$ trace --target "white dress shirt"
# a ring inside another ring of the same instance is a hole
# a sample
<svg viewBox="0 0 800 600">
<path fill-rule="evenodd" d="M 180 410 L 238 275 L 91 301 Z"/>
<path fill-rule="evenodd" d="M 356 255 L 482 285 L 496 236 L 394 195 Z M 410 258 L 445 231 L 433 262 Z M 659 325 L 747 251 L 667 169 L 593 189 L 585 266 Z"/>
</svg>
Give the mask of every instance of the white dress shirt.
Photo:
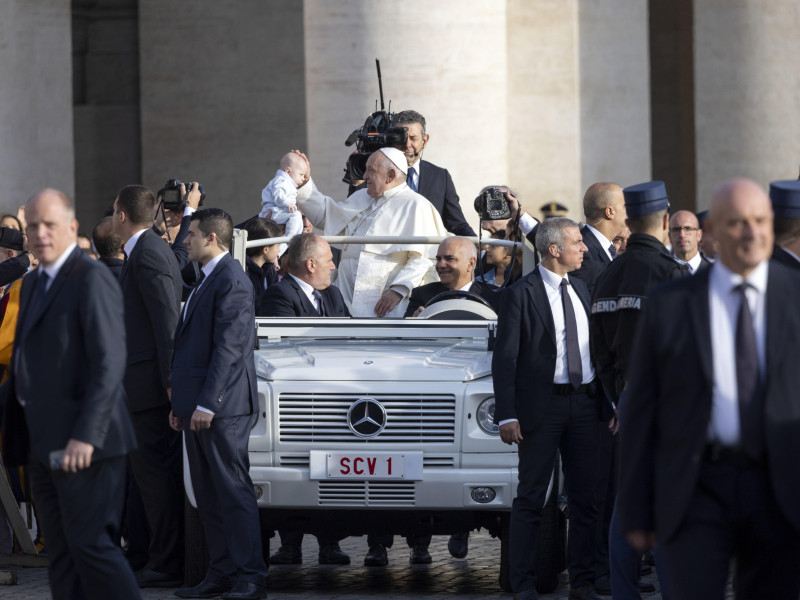
<svg viewBox="0 0 800 600">
<path fill-rule="evenodd" d="M 684 261 L 676 257 L 675 256 L 675 260 L 681 264 L 684 264 L 688 266 L 690 274 L 695 275 L 702 261 L 702 258 L 698 250 L 695 256 L 688 260 L 689 261 Z"/>
<path fill-rule="evenodd" d="M 49 276 L 46 284 L 45 291 L 49 290 L 58 273 L 72 252 L 77 246 L 77 242 L 72 242 L 65 250 L 50 266 L 45 267 L 40 265 L 40 269 Z"/>
<path fill-rule="evenodd" d="M 613 258 L 609 251 L 609 247 L 613 245 L 611 241 L 598 230 L 593 227 L 587 223 L 586 226 L 592 233 L 598 241 L 603 249 L 609 260 L 613 260 Z"/>
<path fill-rule="evenodd" d="M 317 299 L 314 295 L 315 290 L 312 285 L 304 281 L 289 273 L 289 276 L 297 282 L 301 289 L 314 307 L 319 313 L 319 304 Z"/>
<path fill-rule="evenodd" d="M 745 280 L 732 272 L 720 262 L 716 262 L 711 270 L 709 285 L 709 300 L 713 370 L 712 408 L 708 431 L 708 440 L 727 446 L 739 445 L 740 440 L 740 429 L 735 348 L 737 315 L 740 307 L 739 292 L 733 289 Z M 746 280 L 750 285 L 746 294 L 753 318 L 760 372 L 764 374 L 766 361 L 765 303 L 769 262 L 763 261 Z"/>
</svg>

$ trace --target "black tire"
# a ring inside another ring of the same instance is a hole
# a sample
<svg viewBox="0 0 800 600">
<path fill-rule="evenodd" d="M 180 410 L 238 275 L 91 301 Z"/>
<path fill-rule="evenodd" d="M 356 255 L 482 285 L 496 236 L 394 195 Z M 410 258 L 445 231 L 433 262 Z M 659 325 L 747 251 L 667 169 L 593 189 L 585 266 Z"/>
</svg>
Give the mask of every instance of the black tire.
<svg viewBox="0 0 800 600">
<path fill-rule="evenodd" d="M 191 505 L 185 496 L 185 586 L 192 587 L 202 582 L 206 575 L 209 561 L 209 555 L 203 525 L 199 515 L 199 511 Z"/>
<path fill-rule="evenodd" d="M 500 567 L 499 580 L 499 586 L 503 592 L 512 593 L 510 578 L 509 545 L 510 517 L 510 513 L 505 513 L 501 515 L 501 532 L 500 536 L 501 544 Z"/>
<path fill-rule="evenodd" d="M 558 504 L 558 469 L 556 469 L 551 494 L 543 509 L 537 537 L 537 555 L 536 559 L 537 589 L 538 594 L 550 594 L 558 587 L 561 563 L 561 555 L 563 546 L 560 523 L 561 516 Z"/>
</svg>

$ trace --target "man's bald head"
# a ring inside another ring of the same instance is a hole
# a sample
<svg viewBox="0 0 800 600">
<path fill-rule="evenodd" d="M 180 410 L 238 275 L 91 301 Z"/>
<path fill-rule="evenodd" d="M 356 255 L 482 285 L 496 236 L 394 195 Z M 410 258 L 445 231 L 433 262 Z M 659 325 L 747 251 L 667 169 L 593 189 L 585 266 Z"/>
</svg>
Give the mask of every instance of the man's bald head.
<svg viewBox="0 0 800 600">
<path fill-rule="evenodd" d="M 477 250 L 475 244 L 467 238 L 457 236 L 448 238 L 439 245 L 436 257 L 436 270 L 442 284 L 451 290 L 458 290 L 471 282 L 477 261 Z"/>
<path fill-rule="evenodd" d="M 739 178 L 726 181 L 716 187 L 712 196 L 709 219 L 709 226 L 717 244 L 719 258 L 725 266 L 735 273 L 746 277 L 762 262 L 771 256 L 774 241 L 773 228 L 773 211 L 768 195 L 755 181 Z"/>
<path fill-rule="evenodd" d="M 610 240 L 617 236 L 624 230 L 626 217 L 625 202 L 622 188 L 613 182 L 599 182 L 593 184 L 586 190 L 583 200 L 583 208 L 587 224 L 597 229 Z"/>
<path fill-rule="evenodd" d="M 49 266 L 55 262 L 77 238 L 78 223 L 75 219 L 74 209 L 71 201 L 62 191 L 51 189 L 45 189 L 33 196 L 25 206 L 29 247 L 45 267 Z"/>
</svg>

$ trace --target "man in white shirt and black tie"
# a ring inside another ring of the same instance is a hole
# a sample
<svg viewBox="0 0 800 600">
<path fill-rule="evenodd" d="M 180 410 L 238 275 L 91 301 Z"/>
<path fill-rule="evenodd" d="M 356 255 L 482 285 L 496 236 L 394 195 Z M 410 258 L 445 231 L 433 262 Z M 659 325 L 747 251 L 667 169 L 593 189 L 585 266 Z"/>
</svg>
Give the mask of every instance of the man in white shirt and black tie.
<svg viewBox="0 0 800 600">
<path fill-rule="evenodd" d="M 800 334 L 800 314 L 792 300 L 800 295 L 800 276 L 769 257 L 773 247 L 773 212 L 765 191 L 753 181 L 738 178 L 719 185 L 713 194 L 710 223 L 718 248 L 717 260 L 709 270 L 660 288 L 648 301 L 637 335 L 620 412 L 620 481 L 618 500 L 621 528 L 633 546 L 641 550 L 656 543 L 660 547 L 667 579 L 676 599 L 723 599 L 731 559 L 735 557 L 737 598 L 797 599 L 800 591 L 800 485 L 796 463 L 800 452 L 800 379 L 795 350 Z"/>
<path fill-rule="evenodd" d="M 687 266 L 691 275 L 693 275 L 704 269 L 709 268 L 712 263 L 699 252 L 699 244 L 703 236 L 703 232 L 695 215 L 689 211 L 681 210 L 672 215 L 669 222 L 669 238 L 674 257 Z"/>
<path fill-rule="evenodd" d="M 506 290 L 502 298 L 492 368 L 496 400 L 495 421 L 499 424 L 501 439 L 508 444 L 519 443 L 519 483 L 511 514 L 510 533 L 510 569 L 511 585 L 517 599 L 526 600 L 538 598 L 534 571 L 537 533 L 557 450 L 561 450 L 564 471 L 569 483 L 570 541 L 567 558 L 571 589 L 568 597 L 575 600 L 600 598 L 592 589 L 597 512 L 594 500 L 594 493 L 601 396 L 594 381 L 595 373 L 589 350 L 589 296 L 585 283 L 567 274 L 580 266 L 586 249 L 577 224 L 567 218 L 554 218 L 541 222 L 537 231 L 536 246 L 543 259 L 537 269 Z"/>
</svg>

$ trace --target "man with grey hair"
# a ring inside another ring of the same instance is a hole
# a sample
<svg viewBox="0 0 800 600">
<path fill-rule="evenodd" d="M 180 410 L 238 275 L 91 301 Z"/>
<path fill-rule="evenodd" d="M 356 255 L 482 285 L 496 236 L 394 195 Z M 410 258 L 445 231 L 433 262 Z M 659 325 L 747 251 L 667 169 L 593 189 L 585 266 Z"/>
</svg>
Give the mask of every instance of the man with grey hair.
<svg viewBox="0 0 800 600">
<path fill-rule="evenodd" d="M 431 202 L 440 214 L 444 224 L 449 232 L 462 236 L 475 236 L 473 229 L 467 224 L 461 208 L 459 198 L 448 170 L 421 159 L 423 151 L 426 147 L 430 137 L 426 129 L 426 121 L 423 115 L 412 109 L 395 113 L 391 124 L 396 127 L 405 127 L 407 131 L 407 139 L 405 143 L 396 147 L 405 155 L 408 167 L 407 174 L 407 184 Z"/>
<path fill-rule="evenodd" d="M 503 443 L 519 445 L 519 483 L 511 514 L 509 548 L 511 586 L 517 599 L 526 600 L 537 598 L 535 564 L 537 532 L 556 455 L 560 448 L 565 475 L 569 481 L 570 541 L 567 560 L 571 587 L 569 599 L 600 599 L 592 588 L 597 511 L 594 502 L 598 435 L 599 403 L 604 401 L 594 381 L 595 373 L 589 347 L 589 295 L 585 283 L 567 275 L 581 266 L 586 248 L 577 224 L 566 218 L 553 218 L 544 221 L 537 227 L 536 246 L 542 258 L 538 267 L 504 292 L 501 302 L 492 368 L 496 404 L 494 417 Z"/>
<path fill-rule="evenodd" d="M 409 188 L 406 182 L 406 161 L 402 152 L 393 148 L 383 148 L 369 156 L 365 178 L 366 188 L 357 191 L 341 203 L 321 194 L 311 180 L 298 189 L 298 205 L 314 226 L 327 235 L 368 236 L 444 236 L 446 231 L 439 214 L 430 202 Z M 422 283 L 433 268 L 433 247 L 424 244 L 382 243 L 344 243 L 335 284 L 340 290 L 351 313 L 357 317 L 403 317 L 411 290 Z"/>
</svg>

